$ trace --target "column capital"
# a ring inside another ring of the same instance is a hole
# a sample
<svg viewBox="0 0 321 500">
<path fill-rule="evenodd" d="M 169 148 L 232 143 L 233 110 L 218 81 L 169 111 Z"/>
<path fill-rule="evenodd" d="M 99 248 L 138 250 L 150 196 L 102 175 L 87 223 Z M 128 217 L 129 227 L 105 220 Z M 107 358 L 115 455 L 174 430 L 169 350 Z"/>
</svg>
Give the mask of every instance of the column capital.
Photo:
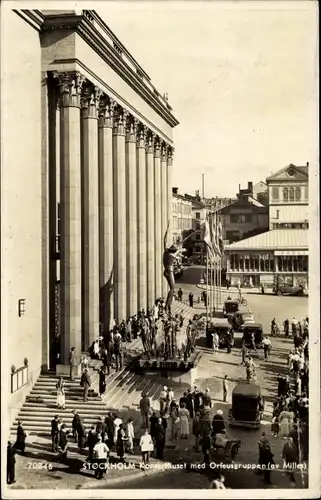
<svg viewBox="0 0 321 500">
<path fill-rule="evenodd" d="M 162 141 L 161 144 L 161 159 L 163 162 L 167 162 L 167 158 L 169 145 L 164 141 Z"/>
<path fill-rule="evenodd" d="M 81 102 L 82 118 L 93 118 L 98 119 L 99 104 L 100 98 L 103 92 L 96 86 L 88 83 L 83 86 L 83 90 L 81 96 Z"/>
<path fill-rule="evenodd" d="M 113 128 L 113 122 L 114 112 L 117 105 L 117 104 L 114 100 L 109 97 L 105 95 L 104 95 L 100 98 L 98 115 L 99 117 L 99 127 L 112 128 Z"/>
<path fill-rule="evenodd" d="M 155 142 L 156 134 L 150 130 L 147 130 L 145 142 L 145 145 L 146 153 L 153 154 L 154 152 L 154 146 Z"/>
<path fill-rule="evenodd" d="M 154 142 L 154 154 L 155 158 L 160 158 L 161 150 L 161 141 L 159 137 L 157 136 L 156 135 Z"/>
<path fill-rule="evenodd" d="M 76 107 L 80 108 L 81 104 L 81 92 L 82 88 L 85 78 L 81 73 L 73 71 L 75 72 L 57 72 L 53 73 L 54 78 L 58 81 L 59 95 L 58 105 L 62 107 Z"/>
<path fill-rule="evenodd" d="M 168 146 L 167 157 L 167 164 L 171 166 L 173 163 L 174 148 L 170 146 Z"/>
<path fill-rule="evenodd" d="M 146 126 L 141 123 L 140 122 L 137 128 L 136 140 L 137 142 L 137 148 L 145 148 L 146 134 L 147 136 L 148 129 Z"/>
<path fill-rule="evenodd" d="M 126 122 L 126 142 L 132 142 L 136 143 L 136 137 L 137 129 L 139 125 L 139 120 L 131 115 L 129 115 Z"/>
<path fill-rule="evenodd" d="M 126 127 L 127 121 L 129 117 L 130 116 L 128 112 L 121 107 L 121 106 L 117 105 L 115 108 L 114 112 L 113 121 L 113 134 L 116 135 L 121 135 L 125 136 Z"/>
</svg>

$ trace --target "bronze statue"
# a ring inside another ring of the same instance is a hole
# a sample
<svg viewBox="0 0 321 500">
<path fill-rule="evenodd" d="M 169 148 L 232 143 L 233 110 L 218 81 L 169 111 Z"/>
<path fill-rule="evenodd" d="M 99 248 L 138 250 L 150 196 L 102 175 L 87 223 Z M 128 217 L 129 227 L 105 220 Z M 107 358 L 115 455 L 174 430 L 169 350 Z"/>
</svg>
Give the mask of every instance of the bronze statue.
<svg viewBox="0 0 321 500">
<path fill-rule="evenodd" d="M 169 226 L 169 222 L 167 228 L 164 238 L 164 252 L 163 254 L 164 276 L 166 279 L 169 287 L 169 291 L 167 297 L 165 307 L 165 311 L 169 314 L 171 314 L 171 305 L 173 300 L 174 294 L 175 281 L 174 272 L 174 264 L 178 257 L 182 255 L 186 251 L 181 245 L 175 246 L 174 244 L 167 248 L 167 238 Z"/>
</svg>

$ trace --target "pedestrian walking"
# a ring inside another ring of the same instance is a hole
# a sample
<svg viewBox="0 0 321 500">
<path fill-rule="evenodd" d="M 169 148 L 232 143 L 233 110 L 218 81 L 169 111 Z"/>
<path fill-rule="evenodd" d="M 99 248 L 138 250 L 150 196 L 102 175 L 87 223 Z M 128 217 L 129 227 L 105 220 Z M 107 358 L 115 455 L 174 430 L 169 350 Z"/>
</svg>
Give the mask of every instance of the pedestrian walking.
<svg viewBox="0 0 321 500">
<path fill-rule="evenodd" d="M 110 375 L 110 370 L 112 363 L 112 355 L 110 350 L 104 349 L 104 350 L 102 354 L 102 360 L 103 366 L 105 370 L 105 373 L 107 373 L 107 375 Z"/>
<path fill-rule="evenodd" d="M 142 419 L 142 428 L 148 428 L 148 424 L 150 409 L 151 405 L 150 404 L 150 400 L 145 393 L 142 393 L 142 397 L 140 401 L 140 408 Z"/>
<path fill-rule="evenodd" d="M 91 384 L 91 380 L 87 369 L 86 368 L 82 374 L 80 384 L 83 388 L 83 399 L 86 403 L 88 400 L 88 395 Z"/>
<path fill-rule="evenodd" d="M 178 296 L 178 300 L 181 301 L 182 301 L 183 293 L 182 289 L 180 287 L 177 294 Z"/>
<path fill-rule="evenodd" d="M 179 411 L 180 427 L 180 437 L 183 439 L 187 439 L 189 434 L 189 412 L 186 407 L 185 403 L 183 403 L 182 406 Z"/>
<path fill-rule="evenodd" d="M 25 454 L 25 450 L 27 433 L 23 428 L 23 424 L 19 419 L 18 423 L 16 437 L 16 442 L 14 446 L 15 449 L 20 451 L 23 456 Z"/>
<path fill-rule="evenodd" d="M 134 430 L 133 419 L 130 417 L 127 423 L 127 436 L 128 440 L 127 441 L 128 449 L 129 453 L 134 454 L 134 442 L 135 434 Z"/>
<path fill-rule="evenodd" d="M 81 420 L 79 415 L 77 411 L 75 410 L 73 410 L 73 414 L 72 427 L 73 437 L 76 444 L 78 441 L 78 430 Z"/>
<path fill-rule="evenodd" d="M 245 364 L 246 358 L 248 354 L 249 351 L 248 350 L 246 346 L 244 340 L 242 343 L 241 352 L 242 356 L 242 360 L 241 364 Z"/>
<path fill-rule="evenodd" d="M 99 394 L 101 398 L 104 393 L 105 393 L 106 387 L 106 374 L 104 368 L 105 367 L 101 367 L 99 371 Z"/>
<path fill-rule="evenodd" d="M 223 381 L 223 402 L 227 402 L 228 387 L 228 383 L 227 382 L 228 378 L 227 375 L 225 375 Z"/>
<path fill-rule="evenodd" d="M 51 422 L 51 428 L 52 448 L 52 452 L 56 452 L 57 450 L 58 445 L 59 429 L 58 424 L 59 426 L 59 417 L 57 414 Z"/>
<path fill-rule="evenodd" d="M 76 356 L 75 347 L 72 347 L 69 354 L 69 358 L 70 374 L 70 380 L 73 381 L 74 379 L 76 368 L 78 365 L 78 361 Z"/>
<path fill-rule="evenodd" d="M 125 444 L 128 439 L 125 432 L 123 423 L 122 422 L 119 426 L 118 433 L 117 432 L 116 450 L 120 460 L 122 462 L 124 461 L 125 451 Z"/>
<path fill-rule="evenodd" d="M 143 468 L 147 465 L 149 464 L 150 454 L 154 449 L 154 446 L 151 434 L 149 433 L 148 428 L 146 428 L 143 435 L 141 436 L 140 441 L 140 448 L 142 456 L 142 460 Z"/>
<path fill-rule="evenodd" d="M 96 465 L 95 472 L 95 476 L 97 479 L 101 479 L 106 471 L 106 465 L 109 449 L 107 445 L 102 441 L 102 437 L 99 433 L 97 436 L 97 442 L 94 447 L 93 450 L 94 460 Z"/>
<path fill-rule="evenodd" d="M 160 393 L 159 400 L 160 409 L 160 413 L 164 413 L 166 407 L 167 397 L 167 393 L 168 389 L 165 385 Z"/>
<path fill-rule="evenodd" d="M 88 366 L 89 361 L 86 355 L 83 355 L 81 359 L 81 368 L 82 372 L 89 367 Z"/>
<path fill-rule="evenodd" d="M 164 457 L 165 439 L 166 441 L 165 430 L 163 423 L 162 418 L 158 418 L 158 421 L 155 427 L 155 436 L 156 454 L 156 458 L 162 460 L 163 460 Z"/>
<path fill-rule="evenodd" d="M 64 377 L 60 377 L 56 384 L 57 396 L 57 405 L 58 409 L 65 409 L 65 384 L 63 378 Z"/>
<path fill-rule="evenodd" d="M 193 308 L 194 302 L 194 296 L 192 292 L 190 292 L 189 295 L 189 306 Z"/>
<path fill-rule="evenodd" d="M 97 438 L 97 434 L 94 425 L 92 425 L 89 431 L 87 436 L 88 456 L 88 460 L 90 463 L 93 462 L 94 458 L 94 447 L 98 440 Z"/>
<path fill-rule="evenodd" d="M 58 450 L 58 460 L 64 463 L 66 463 L 67 458 L 68 440 L 68 435 L 65 424 L 61 424 L 61 427 L 59 433 L 59 442 L 57 450 Z"/>
<path fill-rule="evenodd" d="M 7 462 L 6 466 L 7 474 L 7 484 L 12 484 L 16 482 L 15 479 L 15 465 L 16 461 L 15 456 L 16 451 L 13 446 L 11 441 L 8 441 L 7 446 Z"/>
<path fill-rule="evenodd" d="M 272 347 L 271 341 L 266 337 L 264 337 L 262 341 L 263 348 L 264 350 L 264 358 L 266 362 L 268 359 L 268 357 Z"/>
<path fill-rule="evenodd" d="M 113 421 L 114 429 L 114 431 L 113 440 L 117 448 L 118 433 L 120 426 L 123 423 L 121 418 L 117 415 L 115 415 L 115 417 Z"/>
</svg>

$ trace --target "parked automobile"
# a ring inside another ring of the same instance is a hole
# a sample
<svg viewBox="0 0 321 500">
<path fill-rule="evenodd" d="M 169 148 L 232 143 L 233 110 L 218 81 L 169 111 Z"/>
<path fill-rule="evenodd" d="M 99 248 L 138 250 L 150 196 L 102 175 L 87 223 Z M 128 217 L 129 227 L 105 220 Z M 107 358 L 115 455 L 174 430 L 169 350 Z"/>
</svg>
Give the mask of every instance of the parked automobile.
<svg viewBox="0 0 321 500">
<path fill-rule="evenodd" d="M 246 309 L 238 311 L 232 316 L 228 318 L 232 326 L 235 331 L 242 331 L 244 323 L 255 323 L 255 320 L 254 315 L 250 310 Z"/>
<path fill-rule="evenodd" d="M 283 284 L 277 286 L 273 288 L 273 293 L 280 296 L 283 295 L 304 296 L 304 289 L 302 285 L 296 286 Z"/>
<path fill-rule="evenodd" d="M 259 385 L 240 383 L 234 387 L 232 394 L 232 405 L 228 417 L 229 425 L 232 427 L 236 426 L 253 428 L 258 429 L 260 425 L 264 409 L 264 399 L 261 393 L 261 389 Z"/>
<path fill-rule="evenodd" d="M 238 300 L 235 300 L 229 299 L 225 301 L 223 307 L 223 311 L 224 317 L 231 317 L 238 311 L 239 311 L 240 304 L 239 304 Z"/>
<path fill-rule="evenodd" d="M 234 343 L 234 335 L 232 327 L 228 320 L 224 319 L 218 319 L 209 323 L 206 329 L 206 343 L 209 348 L 213 348 L 213 334 L 217 332 L 219 339 L 219 347 L 227 347 L 229 353 Z"/>
<path fill-rule="evenodd" d="M 243 326 L 243 334 L 242 341 L 245 345 L 247 347 L 251 348 L 252 346 L 252 334 L 254 334 L 255 344 L 256 347 L 259 348 L 264 347 L 262 346 L 263 336 L 263 329 L 262 324 L 258 323 L 249 323 L 245 322 Z"/>
</svg>

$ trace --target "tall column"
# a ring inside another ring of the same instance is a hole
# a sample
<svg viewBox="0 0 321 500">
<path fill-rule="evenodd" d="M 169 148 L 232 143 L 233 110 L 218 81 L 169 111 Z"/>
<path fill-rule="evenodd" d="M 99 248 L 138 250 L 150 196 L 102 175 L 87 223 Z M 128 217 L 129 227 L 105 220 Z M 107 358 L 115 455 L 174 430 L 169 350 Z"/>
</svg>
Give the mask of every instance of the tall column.
<svg viewBox="0 0 321 500">
<path fill-rule="evenodd" d="M 148 306 L 152 306 L 155 301 L 155 223 L 154 200 L 154 142 L 155 134 L 149 132 L 147 136 L 146 147 L 146 203 L 147 225 L 147 294 Z"/>
<path fill-rule="evenodd" d="M 125 125 L 128 114 L 121 107 L 117 107 L 114 117 L 113 132 L 113 164 L 114 176 L 113 181 L 114 203 L 114 209 L 113 213 L 114 221 L 114 261 L 115 279 L 114 283 L 115 293 L 115 317 L 118 322 L 126 318 L 126 281 L 127 277 L 126 260 L 126 176 L 125 153 Z"/>
<path fill-rule="evenodd" d="M 113 139 L 112 131 L 113 129 L 113 115 L 116 102 L 105 96 L 101 101 L 100 105 L 98 138 L 99 154 L 99 256 L 99 266 L 100 274 L 99 278 L 100 294 L 100 319 L 103 324 L 105 332 L 109 331 L 111 322 L 114 317 L 114 291 L 113 287 L 114 279 L 114 247 L 113 216 Z"/>
<path fill-rule="evenodd" d="M 60 324 L 62 341 L 61 346 L 61 363 L 68 365 L 68 357 L 71 347 L 75 347 L 76 354 L 80 355 L 81 347 L 82 296 L 81 283 L 82 274 L 81 269 L 81 158 L 80 135 L 80 104 L 81 90 L 84 78 L 80 73 L 57 73 L 60 91 L 60 225 L 60 260 L 61 264 L 60 273 L 61 284 L 60 311 Z"/>
<path fill-rule="evenodd" d="M 155 227 L 155 295 L 156 299 L 162 297 L 163 290 L 162 285 L 162 256 L 163 252 L 162 227 L 161 211 L 162 207 L 161 202 L 161 170 L 160 147 L 160 142 L 158 137 L 155 141 L 154 158 L 154 173 L 155 177 L 154 182 L 154 187 L 155 193 L 154 193 Z"/>
<path fill-rule="evenodd" d="M 127 206 L 126 211 L 127 263 L 127 317 L 131 316 L 137 313 L 137 186 L 136 157 L 136 134 L 138 122 L 135 118 L 130 117 L 128 121 L 128 125 L 126 133 L 126 190 Z"/>
<path fill-rule="evenodd" d="M 168 224 L 168 199 L 167 188 L 168 190 L 167 181 L 167 148 L 166 143 L 162 143 L 161 148 L 161 220 L 162 240 L 163 242 Z M 163 275 L 162 280 L 162 293 L 163 297 L 166 297 L 168 289 L 167 282 Z M 173 221 L 170 221 L 171 226 Z"/>
<path fill-rule="evenodd" d="M 173 161 L 173 156 L 174 150 L 172 147 L 168 147 L 167 160 L 167 215 L 169 222 L 170 220 L 170 225 L 168 233 L 167 244 L 170 245 L 173 243 L 172 236 L 173 219 L 172 204 L 172 191 L 173 183 L 172 179 Z"/>
<path fill-rule="evenodd" d="M 138 310 L 146 309 L 147 305 L 147 236 L 146 213 L 146 166 L 145 149 L 146 127 L 139 125 L 137 133 L 137 211 L 138 255 L 137 263 L 138 275 Z"/>
</svg>

